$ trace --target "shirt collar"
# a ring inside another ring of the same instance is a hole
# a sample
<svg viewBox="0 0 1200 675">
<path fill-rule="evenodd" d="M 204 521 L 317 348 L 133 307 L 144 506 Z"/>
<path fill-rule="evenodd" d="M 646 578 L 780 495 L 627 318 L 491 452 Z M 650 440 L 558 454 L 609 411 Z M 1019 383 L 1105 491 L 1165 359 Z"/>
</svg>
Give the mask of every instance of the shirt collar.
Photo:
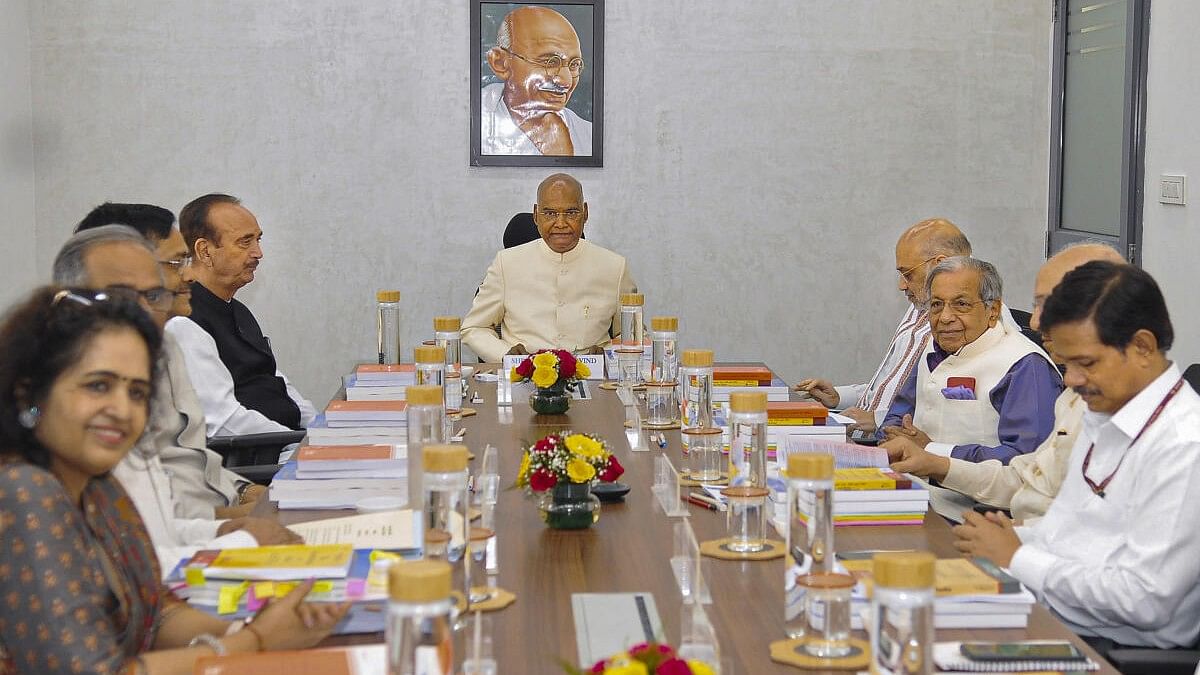
<svg viewBox="0 0 1200 675">
<path fill-rule="evenodd" d="M 588 245 L 586 241 L 581 238 L 575 247 L 566 253 L 560 254 L 551 249 L 546 243 L 544 239 L 538 238 L 538 247 L 544 256 L 555 262 L 570 263 L 579 259 L 583 254 L 583 249 Z"/>
<path fill-rule="evenodd" d="M 1129 438 L 1133 438 L 1142 430 L 1154 411 L 1166 396 L 1170 389 L 1181 377 L 1178 367 L 1172 362 L 1165 371 L 1156 378 L 1109 418 L 1113 425 Z"/>
</svg>

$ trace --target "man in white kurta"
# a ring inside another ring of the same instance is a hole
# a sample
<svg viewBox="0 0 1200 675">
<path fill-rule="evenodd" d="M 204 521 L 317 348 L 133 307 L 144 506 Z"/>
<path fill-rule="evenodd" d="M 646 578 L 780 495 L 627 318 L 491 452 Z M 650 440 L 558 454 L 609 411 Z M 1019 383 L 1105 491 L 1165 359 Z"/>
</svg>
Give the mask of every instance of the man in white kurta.
<svg viewBox="0 0 1200 675">
<path fill-rule="evenodd" d="M 967 514 L 967 523 L 957 528 L 958 548 L 969 555 L 985 557 L 1008 569 L 1073 630 L 1094 640 L 1093 645 L 1103 648 L 1105 639 L 1117 644 L 1169 648 L 1194 645 L 1200 636 L 1200 543 L 1195 526 L 1200 520 L 1200 399 L 1165 355 L 1174 337 L 1162 294 L 1148 274 L 1132 266 L 1093 261 L 1068 274 L 1046 303 L 1041 324 L 1053 341 L 1055 353 L 1066 365 L 1065 382 L 1082 396 L 1088 407 L 1060 491 L 1044 517 L 1029 527 L 1016 527 L 1001 514 Z"/>
<path fill-rule="evenodd" d="M 637 290 L 624 257 L 580 238 L 587 219 L 587 207 L 580 184 L 567 174 L 557 174 L 546 179 L 538 188 L 538 201 L 534 206 L 534 217 L 541 239 L 497 253 L 463 323 L 462 333 L 465 344 L 486 362 L 499 362 L 506 353 L 530 353 L 543 348 L 559 348 L 574 351 L 598 351 L 620 331 L 619 296 Z"/>
</svg>

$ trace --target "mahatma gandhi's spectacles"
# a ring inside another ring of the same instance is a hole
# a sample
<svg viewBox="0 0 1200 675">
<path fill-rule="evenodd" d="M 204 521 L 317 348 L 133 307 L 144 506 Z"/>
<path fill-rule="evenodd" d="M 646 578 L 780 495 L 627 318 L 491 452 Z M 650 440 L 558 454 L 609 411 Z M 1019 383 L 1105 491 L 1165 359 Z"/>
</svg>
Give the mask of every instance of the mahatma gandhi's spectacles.
<svg viewBox="0 0 1200 675">
<path fill-rule="evenodd" d="M 578 76 L 581 72 L 584 66 L 583 59 L 578 57 L 568 60 L 565 56 L 559 55 L 552 55 L 543 59 L 532 59 L 521 55 L 507 48 L 499 47 L 505 52 L 521 60 L 550 72 L 558 71 L 565 66 L 573 76 Z"/>
</svg>

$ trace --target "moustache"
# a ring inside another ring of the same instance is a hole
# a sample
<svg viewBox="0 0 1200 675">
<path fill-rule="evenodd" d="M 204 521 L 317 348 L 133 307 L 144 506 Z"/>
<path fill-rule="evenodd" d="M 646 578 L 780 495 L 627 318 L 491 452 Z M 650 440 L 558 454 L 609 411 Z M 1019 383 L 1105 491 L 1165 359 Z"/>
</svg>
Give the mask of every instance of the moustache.
<svg viewBox="0 0 1200 675">
<path fill-rule="evenodd" d="M 551 82 L 547 82 L 540 85 L 536 88 L 540 91 L 556 94 L 565 94 L 569 91 L 568 87 Z"/>
<path fill-rule="evenodd" d="M 1102 392 L 1098 389 L 1091 387 L 1072 387 L 1074 392 L 1081 396 L 1096 396 L 1101 394 Z"/>
</svg>

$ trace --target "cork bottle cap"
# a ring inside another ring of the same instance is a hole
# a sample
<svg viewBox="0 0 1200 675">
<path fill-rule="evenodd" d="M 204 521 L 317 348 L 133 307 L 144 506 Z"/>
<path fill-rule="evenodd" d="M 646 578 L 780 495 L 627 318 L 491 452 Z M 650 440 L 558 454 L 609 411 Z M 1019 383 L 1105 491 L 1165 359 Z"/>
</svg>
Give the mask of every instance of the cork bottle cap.
<svg viewBox="0 0 1200 675">
<path fill-rule="evenodd" d="M 739 485 L 725 488 L 721 490 L 722 495 L 730 499 L 737 500 L 758 500 L 765 499 L 770 493 L 767 488 L 750 485 Z"/>
<path fill-rule="evenodd" d="M 690 436 L 703 436 L 723 434 L 723 429 L 716 427 L 689 427 L 681 430 L 681 433 Z"/>
<path fill-rule="evenodd" d="M 494 532 L 492 529 L 480 527 L 470 527 L 469 540 L 472 542 L 477 542 L 486 541 L 494 536 Z"/>
<path fill-rule="evenodd" d="M 644 305 L 644 295 L 640 293 L 623 293 L 620 297 L 620 305 L 634 305 L 639 306 Z"/>
<path fill-rule="evenodd" d="M 444 401 L 443 387 L 436 385 L 412 385 L 405 388 L 405 394 L 407 402 L 411 405 L 442 405 Z"/>
<path fill-rule="evenodd" d="M 826 573 L 816 573 L 798 576 L 796 580 L 798 584 L 807 588 L 818 589 L 851 589 L 856 585 L 857 581 L 853 576 L 842 574 L 824 572 Z"/>
<path fill-rule="evenodd" d="M 423 345 L 414 348 L 414 359 L 416 363 L 444 363 L 445 359 L 445 350 L 443 347 Z"/>
<path fill-rule="evenodd" d="M 388 572 L 389 582 L 389 596 L 391 600 L 400 602 L 417 603 L 435 602 L 449 598 L 451 594 L 451 567 L 449 563 L 442 561 L 421 560 L 421 561 L 402 562 L 392 565 Z"/>
<path fill-rule="evenodd" d="M 678 318 L 673 316 L 658 316 L 651 319 L 651 326 L 653 331 L 678 331 Z"/>
<path fill-rule="evenodd" d="M 767 395 L 765 392 L 733 392 L 730 396 L 730 408 L 732 412 L 747 413 L 766 413 Z"/>
<path fill-rule="evenodd" d="M 439 316 L 434 318 L 433 322 L 435 331 L 446 332 L 459 331 L 461 328 L 461 318 L 456 316 Z"/>
<path fill-rule="evenodd" d="M 927 552 L 895 552 L 876 554 L 873 559 L 873 574 L 876 585 L 881 587 L 923 589 L 932 588 L 934 584 L 935 556 Z"/>
<path fill-rule="evenodd" d="M 430 473 L 449 473 L 466 471 L 468 463 L 468 451 L 466 445 L 456 444 L 432 444 L 423 446 L 422 451 L 422 465 L 425 472 Z"/>
<path fill-rule="evenodd" d="M 689 349 L 683 351 L 681 357 L 681 364 L 686 367 L 712 367 L 714 359 L 714 354 L 713 350 L 707 349 Z"/>
<path fill-rule="evenodd" d="M 397 290 L 381 290 L 376 293 L 377 302 L 390 302 L 394 303 L 400 301 L 400 292 Z"/>
<path fill-rule="evenodd" d="M 828 480 L 833 480 L 835 464 L 833 455 L 824 453 L 795 453 L 789 455 L 787 461 L 787 477 L 791 479 Z"/>
</svg>

